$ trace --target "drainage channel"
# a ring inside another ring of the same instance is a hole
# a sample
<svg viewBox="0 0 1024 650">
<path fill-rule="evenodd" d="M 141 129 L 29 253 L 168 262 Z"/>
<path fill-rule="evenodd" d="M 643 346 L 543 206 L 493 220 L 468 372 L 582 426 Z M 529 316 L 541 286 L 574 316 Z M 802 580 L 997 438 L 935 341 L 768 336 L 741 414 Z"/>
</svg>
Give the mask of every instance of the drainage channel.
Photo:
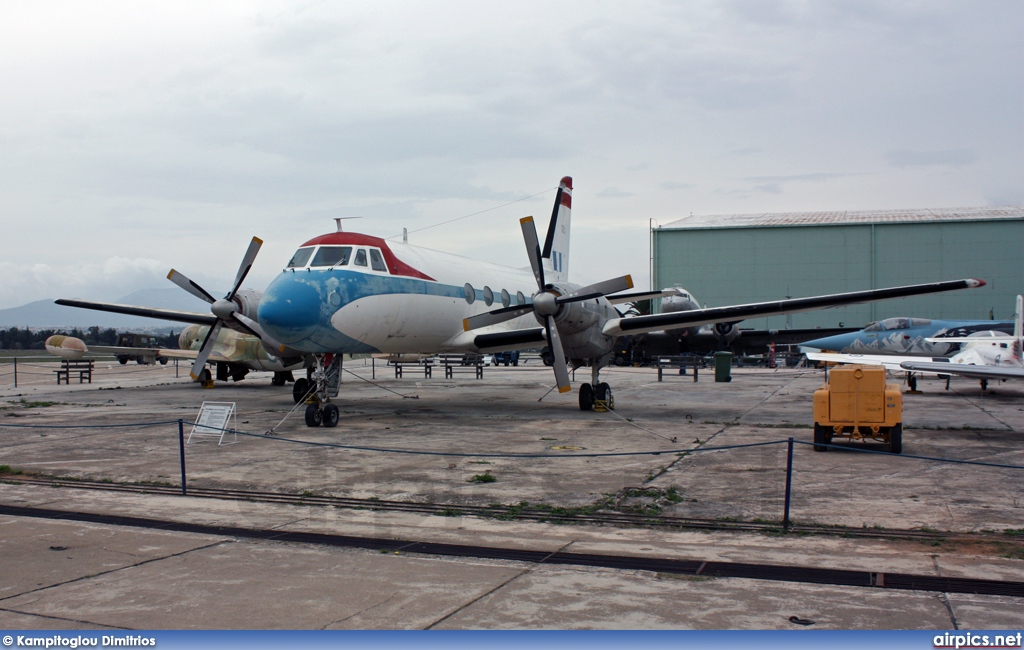
<svg viewBox="0 0 1024 650">
<path fill-rule="evenodd" d="M 749 563 L 708 562 L 645 557 L 522 550 L 480 546 L 398 540 L 367 537 L 199 524 L 140 517 L 101 514 L 18 506 L 0 505 L 0 515 L 81 522 L 273 541 L 465 558 L 506 560 L 548 564 L 597 567 L 705 577 L 738 578 L 888 589 L 1009 596 L 1024 598 L 1024 582 L 933 576 Z"/>
</svg>

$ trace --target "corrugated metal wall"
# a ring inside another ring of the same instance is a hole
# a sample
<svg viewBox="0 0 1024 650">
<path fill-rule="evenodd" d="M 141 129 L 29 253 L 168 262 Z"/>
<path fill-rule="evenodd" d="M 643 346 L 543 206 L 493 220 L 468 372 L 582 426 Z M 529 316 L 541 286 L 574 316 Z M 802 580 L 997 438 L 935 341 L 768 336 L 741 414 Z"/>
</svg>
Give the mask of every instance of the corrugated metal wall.
<svg viewBox="0 0 1024 650">
<path fill-rule="evenodd" d="M 823 226 L 681 229 L 655 229 L 652 234 L 654 288 L 681 285 L 709 306 L 716 306 L 971 277 L 985 279 L 989 286 L 978 289 L 797 314 L 790 317 L 792 327 L 862 326 L 870 321 L 893 316 L 970 319 L 988 318 L 991 309 L 997 318 L 1012 318 L 1015 295 L 1024 292 L 1024 262 L 1021 258 L 1024 230 L 1023 220 L 997 220 L 989 221 L 831 225 Z M 743 327 L 786 328 L 786 316 L 745 321 Z"/>
</svg>

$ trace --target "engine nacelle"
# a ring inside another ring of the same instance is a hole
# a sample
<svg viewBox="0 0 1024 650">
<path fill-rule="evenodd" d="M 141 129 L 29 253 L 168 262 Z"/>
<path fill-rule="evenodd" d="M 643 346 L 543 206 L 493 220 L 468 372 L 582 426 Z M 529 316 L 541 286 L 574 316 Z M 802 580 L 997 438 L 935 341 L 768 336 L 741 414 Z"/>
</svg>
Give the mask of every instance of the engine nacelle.
<svg viewBox="0 0 1024 650">
<path fill-rule="evenodd" d="M 240 289 L 235 295 L 233 300 L 237 306 L 237 311 L 251 320 L 258 321 L 258 317 L 257 313 L 260 301 L 262 297 L 262 292 L 252 289 Z"/>
<path fill-rule="evenodd" d="M 730 344 L 740 336 L 740 331 L 736 323 L 732 322 L 721 322 L 714 325 L 715 332 L 719 337 L 720 339 L 725 341 L 725 343 Z"/>
<path fill-rule="evenodd" d="M 88 349 L 85 343 L 79 338 L 63 335 L 54 335 L 47 338 L 44 344 L 46 351 L 63 359 L 70 360 L 74 360 L 82 358 Z"/>
<path fill-rule="evenodd" d="M 591 359 L 603 356 L 611 350 L 614 337 L 602 334 L 602 325 L 610 319 L 618 317 L 618 313 L 605 297 L 596 297 L 584 301 L 561 304 L 554 318 L 565 354 L 572 359 Z M 554 290 L 564 297 L 580 287 L 566 283 L 554 285 Z M 543 326 L 544 318 L 538 315 L 538 320 Z"/>
</svg>

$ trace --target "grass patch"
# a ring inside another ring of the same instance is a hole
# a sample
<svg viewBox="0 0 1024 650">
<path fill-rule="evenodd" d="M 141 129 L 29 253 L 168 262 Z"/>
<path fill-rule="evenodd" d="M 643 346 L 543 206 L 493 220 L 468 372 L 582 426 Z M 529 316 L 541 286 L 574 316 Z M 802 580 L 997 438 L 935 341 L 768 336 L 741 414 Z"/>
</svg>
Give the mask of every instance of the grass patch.
<svg viewBox="0 0 1024 650">
<path fill-rule="evenodd" d="M 20 475 L 24 472 L 20 469 L 15 469 L 6 464 L 4 465 L 0 465 L 0 474 L 13 475 Z"/>
<path fill-rule="evenodd" d="M 491 483 L 496 482 L 497 479 L 491 474 L 486 472 L 483 474 L 478 474 L 471 477 L 467 482 L 478 483 Z"/>
</svg>

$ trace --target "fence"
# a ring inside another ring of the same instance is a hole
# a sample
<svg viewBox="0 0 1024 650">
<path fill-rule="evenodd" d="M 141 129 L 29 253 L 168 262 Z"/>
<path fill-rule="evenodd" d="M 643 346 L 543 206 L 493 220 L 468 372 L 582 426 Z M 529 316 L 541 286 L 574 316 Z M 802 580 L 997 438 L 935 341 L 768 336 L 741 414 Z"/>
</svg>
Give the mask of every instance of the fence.
<svg viewBox="0 0 1024 650">
<path fill-rule="evenodd" d="M 801 496 L 794 488 L 793 479 L 795 469 L 794 450 L 798 444 L 810 448 L 813 443 L 789 437 L 785 439 L 736 445 L 708 446 L 686 449 L 672 449 L 607 452 L 507 453 L 409 449 L 310 441 L 224 428 L 224 432 L 246 437 L 264 444 L 289 445 L 296 449 L 340 450 L 399 455 L 473 459 L 546 459 L 554 461 L 565 460 L 657 456 L 673 456 L 678 458 L 695 455 L 756 449 L 783 448 L 785 452 L 785 472 L 781 480 L 784 493 L 782 508 L 779 517 L 783 530 L 789 531 L 791 524 L 791 510 L 793 501 Z M 41 425 L 0 423 L 0 431 L 20 429 L 33 430 L 72 430 L 126 428 L 174 427 L 178 440 L 177 448 L 180 464 L 180 488 L 183 495 L 187 495 L 186 448 L 184 433 L 185 420 L 176 420 L 110 425 Z M 897 455 L 845 445 L 825 445 L 832 449 L 842 449 L 856 453 L 880 455 L 893 462 L 906 463 L 935 463 L 972 468 L 995 468 L 1014 471 L 1024 470 L 1024 465 L 924 456 L 907 454 Z"/>
</svg>

